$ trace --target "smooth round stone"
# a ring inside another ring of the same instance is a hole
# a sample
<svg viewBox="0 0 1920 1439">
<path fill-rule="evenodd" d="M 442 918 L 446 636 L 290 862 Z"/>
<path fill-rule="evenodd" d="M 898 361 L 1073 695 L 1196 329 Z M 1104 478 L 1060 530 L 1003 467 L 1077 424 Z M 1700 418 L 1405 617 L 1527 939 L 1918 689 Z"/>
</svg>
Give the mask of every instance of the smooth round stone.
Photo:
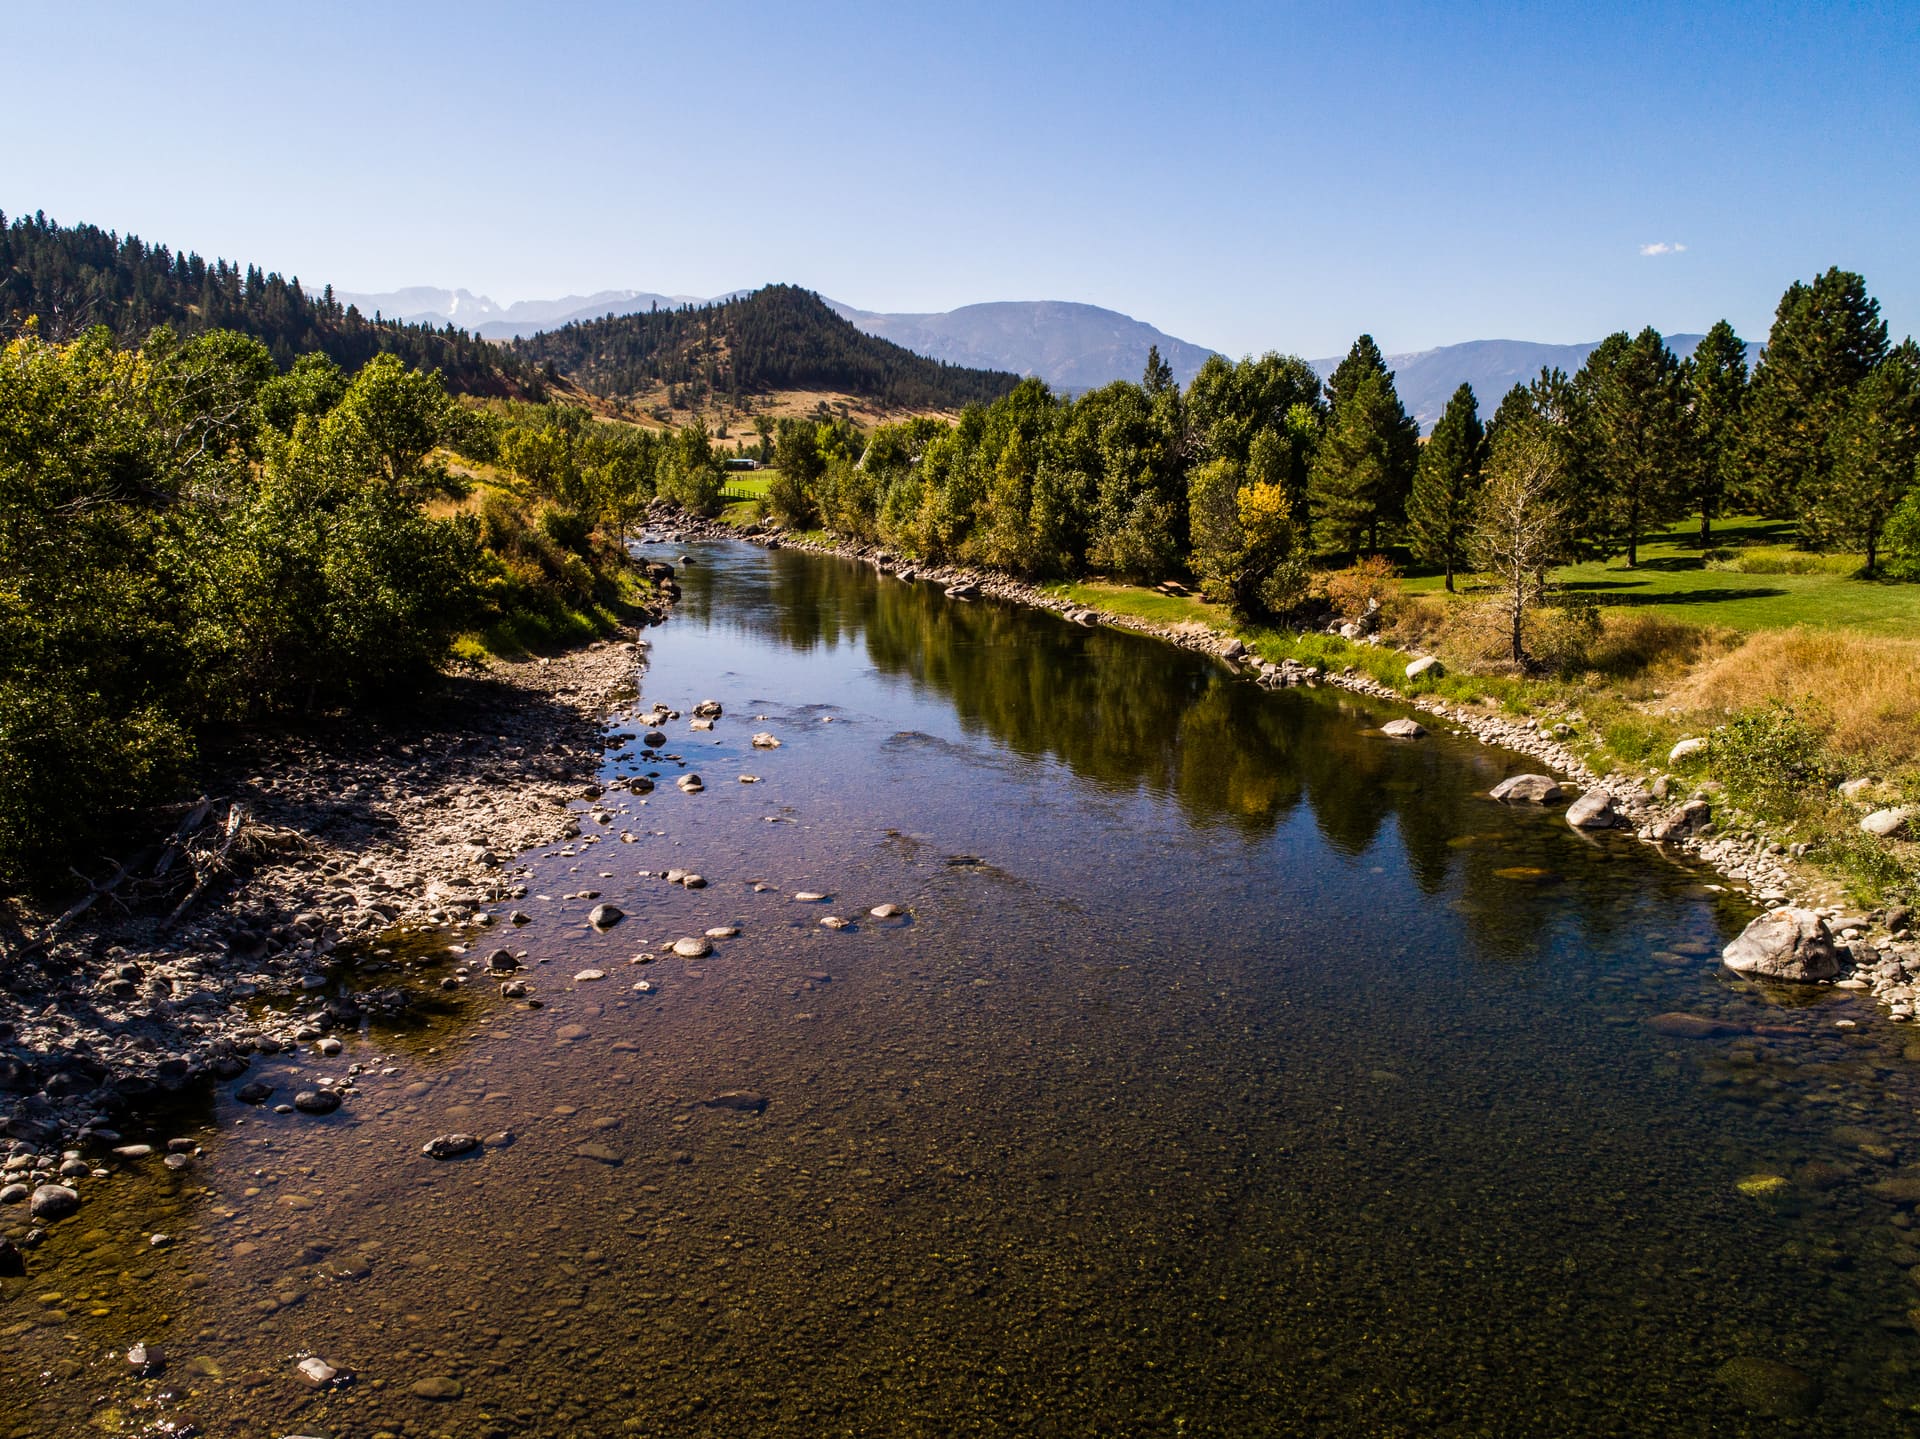
<svg viewBox="0 0 1920 1439">
<path fill-rule="evenodd" d="M 681 881 L 682 886 L 690 890 L 698 890 L 706 887 L 708 882 L 702 875 L 695 873 L 687 873 Z"/>
<path fill-rule="evenodd" d="M 705 936 L 709 939 L 727 939 L 737 937 L 740 933 L 739 926 L 717 926 L 705 930 Z"/>
<path fill-rule="evenodd" d="M 903 913 L 901 906 L 891 903 L 882 903 L 871 908 L 869 912 L 871 917 L 879 919 L 888 919 L 896 917 Z"/>
<path fill-rule="evenodd" d="M 294 1108 L 303 1113 L 314 1115 L 326 1115 L 335 1111 L 341 1106 L 341 1097 L 336 1092 L 329 1090 L 316 1090 L 297 1093 L 293 1102 Z"/>
<path fill-rule="evenodd" d="M 56 1184 L 42 1184 L 32 1192 L 29 1208 L 32 1218 L 42 1220 L 57 1220 L 72 1214 L 80 1207 L 81 1200 L 78 1192 L 68 1186 Z"/>
<path fill-rule="evenodd" d="M 624 912 L 616 906 L 604 903 L 595 906 L 588 916 L 589 923 L 597 929 L 608 929 L 619 923 L 625 917 Z"/>
<path fill-rule="evenodd" d="M 678 956 L 685 958 L 701 958 L 712 954 L 712 943 L 703 936 L 699 937 L 688 936 L 677 939 L 672 946 L 673 952 Z"/>
<path fill-rule="evenodd" d="M 832 915 L 822 916 L 819 922 L 821 926 L 833 930 L 837 930 L 847 927 L 850 922 L 843 917 Z"/>
<path fill-rule="evenodd" d="M 144 1144 L 133 1144 L 116 1147 L 112 1152 L 116 1158 L 130 1161 L 148 1157 L 154 1153 L 153 1146 Z"/>
<path fill-rule="evenodd" d="M 577 972 L 574 976 L 575 982 L 589 982 L 600 981 L 606 979 L 606 974 L 604 970 L 590 968 Z"/>
<path fill-rule="evenodd" d="M 235 1098 L 241 1102 L 255 1106 L 264 1105 L 275 1089 L 271 1084 L 256 1080 L 240 1087 L 235 1093 Z"/>
<path fill-rule="evenodd" d="M 410 1391 L 415 1397 L 432 1401 L 450 1401 L 460 1399 L 465 1392 L 462 1382 L 449 1377 L 436 1376 L 416 1380 L 410 1387 Z"/>
<path fill-rule="evenodd" d="M 824 893 L 804 890 L 795 893 L 793 897 L 796 902 L 807 903 L 814 903 L 823 902 L 829 897 Z"/>
<path fill-rule="evenodd" d="M 23 1183 L 16 1182 L 0 1187 L 0 1204 L 12 1204 L 21 1202 L 27 1199 L 31 1192 L 28 1186 Z"/>
<path fill-rule="evenodd" d="M 321 1055 L 327 1057 L 333 1057 L 339 1055 L 343 1049 L 343 1044 L 339 1039 L 330 1037 L 321 1040 L 318 1045 L 318 1050 Z"/>
</svg>

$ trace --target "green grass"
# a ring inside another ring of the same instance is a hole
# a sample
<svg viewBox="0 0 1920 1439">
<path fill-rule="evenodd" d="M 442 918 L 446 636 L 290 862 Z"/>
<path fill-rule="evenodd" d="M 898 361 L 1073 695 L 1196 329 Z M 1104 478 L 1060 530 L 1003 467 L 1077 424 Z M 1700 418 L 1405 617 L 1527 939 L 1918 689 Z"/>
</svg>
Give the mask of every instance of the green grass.
<svg viewBox="0 0 1920 1439">
<path fill-rule="evenodd" d="M 772 472 L 764 469 L 756 472 L 742 472 L 730 473 L 727 477 L 721 493 L 722 500 L 728 502 L 750 502 L 765 497 L 771 482 Z"/>
<path fill-rule="evenodd" d="M 1640 566 L 1629 570 L 1623 558 L 1568 566 L 1556 572 L 1557 582 L 1604 605 L 1631 607 L 1692 623 L 1752 631 L 1803 625 L 1906 637 L 1920 635 L 1920 585 L 1866 581 L 1852 577 L 1865 561 L 1858 555 L 1813 555 L 1791 549 L 1792 526 L 1766 520 L 1732 520 L 1716 528 L 1714 555 L 1730 552 L 1710 566 L 1697 545 L 1697 523 L 1680 524 L 1649 539 L 1640 549 Z M 1419 575 L 1404 581 L 1409 593 L 1433 593 L 1444 589 L 1439 575 Z M 1774 572 L 1805 568 L 1805 573 Z"/>
</svg>

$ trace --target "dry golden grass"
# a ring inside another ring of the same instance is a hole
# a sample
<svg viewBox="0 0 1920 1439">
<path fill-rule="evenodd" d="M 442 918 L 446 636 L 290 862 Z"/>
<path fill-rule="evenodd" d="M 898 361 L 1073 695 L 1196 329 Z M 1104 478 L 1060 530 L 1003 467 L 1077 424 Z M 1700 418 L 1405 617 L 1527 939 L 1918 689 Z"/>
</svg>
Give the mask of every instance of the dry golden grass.
<svg viewBox="0 0 1920 1439">
<path fill-rule="evenodd" d="M 1727 715 L 1776 701 L 1807 705 L 1809 719 L 1827 729 L 1829 742 L 1841 752 L 1907 763 L 1920 758 L 1920 640 L 1868 636 L 1844 631 L 1799 628 L 1754 634 L 1730 653 L 1693 671 L 1667 698 L 1680 709 Z"/>
</svg>

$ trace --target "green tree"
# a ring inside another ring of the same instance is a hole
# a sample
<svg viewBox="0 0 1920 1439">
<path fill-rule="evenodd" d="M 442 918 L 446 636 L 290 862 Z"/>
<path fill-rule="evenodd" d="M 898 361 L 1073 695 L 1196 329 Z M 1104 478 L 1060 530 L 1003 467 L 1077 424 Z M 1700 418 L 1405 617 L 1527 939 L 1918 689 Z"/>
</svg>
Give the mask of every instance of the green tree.
<svg viewBox="0 0 1920 1439">
<path fill-rule="evenodd" d="M 1881 532 L 1913 484 L 1916 463 L 1920 461 L 1920 348 L 1910 339 L 1898 347 L 1855 388 L 1846 407 L 1828 428 L 1825 476 L 1810 506 L 1821 534 L 1836 543 L 1857 546 L 1865 551 L 1867 575 L 1876 573 Z"/>
<path fill-rule="evenodd" d="M 1607 337 L 1591 354 L 1574 381 L 1585 404 L 1585 432 L 1591 469 L 1600 486 L 1604 542 L 1608 549 L 1624 548 L 1629 568 L 1636 567 L 1641 536 L 1674 517 L 1687 498 L 1684 485 L 1689 452 L 1682 368 L 1658 332 L 1649 327 L 1631 338 L 1623 331 Z"/>
<path fill-rule="evenodd" d="M 1718 321 L 1700 341 L 1684 368 L 1690 434 L 1687 470 L 1690 480 L 1691 503 L 1700 516 L 1699 547 L 1711 548 L 1713 522 L 1740 491 L 1742 475 L 1741 435 L 1748 380 L 1746 345 L 1726 320 Z"/>
<path fill-rule="evenodd" d="M 391 487 L 402 488 L 417 478 L 427 455 L 438 445 L 449 428 L 451 403 L 437 374 L 408 369 L 398 357 L 384 353 L 369 361 L 356 375 L 327 419 L 353 435 L 370 451 L 376 470 Z"/>
<path fill-rule="evenodd" d="M 1419 449 L 1418 427 L 1402 406 L 1383 358 L 1371 337 L 1363 334 L 1327 383 L 1331 412 L 1309 476 L 1310 502 L 1317 534 L 1345 553 L 1359 553 L 1363 536 L 1367 550 L 1378 550 L 1381 531 L 1402 519 Z"/>
<path fill-rule="evenodd" d="M 1860 275 L 1833 268 L 1809 283 L 1794 282 L 1781 298 L 1763 355 L 1754 373 L 1746 410 L 1743 451 L 1748 484 L 1765 513 L 1780 518 L 1795 517 L 1816 522 L 1801 541 L 1815 546 L 1823 542 L 1812 506 L 1824 487 L 1829 458 L 1827 433 L 1848 404 L 1854 386 L 1870 374 L 1887 354 L 1887 328 Z"/>
<path fill-rule="evenodd" d="M 1407 510 L 1414 554 L 1425 562 L 1443 566 L 1447 591 L 1455 591 L 1455 571 L 1464 564 L 1484 456 L 1484 436 L 1472 387 L 1464 382 L 1455 391 L 1420 454 Z"/>
</svg>

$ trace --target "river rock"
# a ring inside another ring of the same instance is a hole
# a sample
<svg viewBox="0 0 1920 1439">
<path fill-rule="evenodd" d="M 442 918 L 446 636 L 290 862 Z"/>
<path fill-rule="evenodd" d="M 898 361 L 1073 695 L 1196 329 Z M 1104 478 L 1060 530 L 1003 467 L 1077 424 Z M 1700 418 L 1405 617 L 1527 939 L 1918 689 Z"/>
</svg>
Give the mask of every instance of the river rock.
<svg viewBox="0 0 1920 1439">
<path fill-rule="evenodd" d="M 339 1094 L 331 1090 L 323 1089 L 312 1091 L 304 1091 L 297 1094 L 293 1102 L 294 1108 L 301 1112 L 313 1115 L 325 1115 L 336 1111 L 342 1102 Z"/>
<path fill-rule="evenodd" d="M 708 699 L 701 702 L 695 706 L 692 712 L 693 716 L 703 719 L 712 720 L 721 717 L 724 711 L 720 701 Z"/>
<path fill-rule="evenodd" d="M 675 940 L 672 946 L 673 952 L 680 957 L 692 959 L 706 957 L 712 953 L 712 943 L 703 936 L 687 936 Z"/>
<path fill-rule="evenodd" d="M 163 1372 L 166 1366 L 166 1355 L 161 1346 L 139 1342 L 131 1346 L 126 1353 L 125 1360 L 129 1370 L 138 1377 L 154 1377 Z"/>
<path fill-rule="evenodd" d="M 823 902 L 829 897 L 822 892 L 806 891 L 802 890 L 794 894 L 795 901 L 803 903 L 814 903 Z"/>
<path fill-rule="evenodd" d="M 1809 909 L 1782 908 L 1754 920 L 1722 953 L 1722 963 L 1734 972 L 1775 980 L 1807 982 L 1833 978 L 1839 972 L 1839 956 L 1824 918 Z"/>
<path fill-rule="evenodd" d="M 1389 721 L 1381 726 L 1381 733 L 1391 737 L 1405 739 L 1424 737 L 1428 732 L 1425 727 L 1410 718 L 1403 717 Z"/>
<path fill-rule="evenodd" d="M 1748 1032 L 1745 1026 L 1682 1012 L 1670 1012 L 1655 1016 L 1647 1021 L 1649 1028 L 1664 1036 L 1693 1039 L 1704 1039 L 1737 1036 Z"/>
<path fill-rule="evenodd" d="M 1504 803 L 1524 802 L 1546 804 L 1558 801 L 1564 795 L 1561 786 L 1549 776 L 1536 774 L 1522 774 L 1504 780 L 1490 791 L 1491 797 Z"/>
<path fill-rule="evenodd" d="M 1741 1356 L 1724 1362 L 1715 1372 L 1715 1378 L 1729 1389 L 1739 1401 L 1758 1413 L 1775 1418 L 1806 1417 L 1816 1408 L 1819 1395 L 1818 1381 L 1812 1376 L 1781 1361 L 1755 1356 Z"/>
<path fill-rule="evenodd" d="M 573 977 L 576 982 L 593 982 L 606 980 L 606 971 L 594 968 L 588 968 L 576 973 Z"/>
<path fill-rule="evenodd" d="M 0 1188 L 0 1205 L 5 1205 L 19 1203 L 28 1199 L 31 1191 L 26 1184 L 19 1182 L 12 1182 Z"/>
<path fill-rule="evenodd" d="M 1412 661 L 1405 669 L 1405 677 L 1410 680 L 1418 679 L 1424 676 L 1437 679 L 1443 677 L 1445 673 L 1444 667 L 1435 656 L 1423 656 Z"/>
<path fill-rule="evenodd" d="M 463 1133 L 448 1133 L 431 1138 L 422 1148 L 422 1154 L 436 1160 L 449 1160 L 470 1152 L 479 1147 L 480 1141 L 477 1136 Z"/>
<path fill-rule="evenodd" d="M 716 926 L 705 930 L 705 937 L 709 939 L 729 939 L 737 937 L 740 933 L 739 926 Z"/>
<path fill-rule="evenodd" d="M 338 1369 L 319 1356 L 309 1356 L 299 1361 L 296 1367 L 296 1371 L 300 1378 L 312 1387 L 319 1388 L 332 1384 L 339 1374 Z"/>
<path fill-rule="evenodd" d="M 605 1145 L 592 1142 L 586 1142 L 575 1146 L 573 1152 L 575 1156 L 610 1166 L 619 1166 L 622 1162 L 622 1156 L 616 1151 Z"/>
<path fill-rule="evenodd" d="M 1891 838 L 1902 833 L 1916 812 L 1915 808 L 1910 806 L 1900 806 L 1876 811 L 1861 819 L 1859 827 L 1863 832 L 1882 838 Z"/>
<path fill-rule="evenodd" d="M 1710 743 L 1708 739 L 1701 737 L 1692 737 L 1683 739 L 1674 745 L 1668 754 L 1668 765 L 1677 765 L 1705 753 L 1709 749 Z"/>
<path fill-rule="evenodd" d="M 57 1184 L 43 1184 L 32 1191 L 29 1208 L 32 1219 L 54 1221 L 72 1214 L 80 1207 L 81 1199 L 79 1193 L 69 1186 Z"/>
<path fill-rule="evenodd" d="M 761 1114 L 767 1108 L 768 1102 L 765 1096 L 753 1091 L 730 1090 L 722 1092 L 702 1102 L 705 1107 L 725 1109 L 741 1113 Z"/>
<path fill-rule="evenodd" d="M 944 590 L 947 598 L 959 600 L 972 600 L 979 596 L 980 591 L 978 584 L 963 581 L 949 586 Z"/>
<path fill-rule="evenodd" d="M 274 1091 L 274 1087 L 266 1082 L 256 1080 L 242 1086 L 235 1092 L 234 1097 L 242 1103 L 257 1106 L 265 1104 Z"/>
<path fill-rule="evenodd" d="M 520 968 L 520 961 L 509 949 L 497 948 L 488 955 L 487 961 L 488 969 L 495 973 L 512 973 Z"/>
<path fill-rule="evenodd" d="M 692 794 L 702 792 L 705 787 L 700 776 L 696 772 L 680 776 L 676 781 L 676 786 L 685 793 Z"/>
<path fill-rule="evenodd" d="M 834 930 L 838 930 L 847 927 L 849 921 L 842 917 L 833 915 L 822 916 L 819 922 L 821 926 Z"/>
<path fill-rule="evenodd" d="M 464 1386 L 459 1380 L 443 1376 L 431 1376 L 414 1381 L 410 1388 L 410 1393 L 421 1399 L 438 1402 L 457 1400 L 464 1395 Z"/>
<path fill-rule="evenodd" d="M 771 749 L 780 747 L 781 741 L 769 732 L 759 732 L 750 737 L 753 747 L 765 749 Z"/>
<path fill-rule="evenodd" d="M 902 908 L 896 904 L 889 902 L 872 907 L 869 911 L 871 917 L 879 919 L 888 919 L 896 917 L 903 913 Z"/>
<path fill-rule="evenodd" d="M 623 911 L 611 904 L 602 903 L 595 906 L 590 912 L 588 918 L 589 922 L 594 928 L 604 930 L 615 926 L 625 917 Z"/>
<path fill-rule="evenodd" d="M 1596 787 L 1585 792 L 1569 806 L 1565 816 L 1568 823 L 1576 829 L 1601 829 L 1617 827 L 1623 820 L 1615 809 L 1613 795 L 1604 789 Z"/>
<path fill-rule="evenodd" d="M 24 1257 L 19 1249 L 12 1241 L 0 1239 L 0 1278 L 25 1278 L 27 1271 Z"/>
</svg>

